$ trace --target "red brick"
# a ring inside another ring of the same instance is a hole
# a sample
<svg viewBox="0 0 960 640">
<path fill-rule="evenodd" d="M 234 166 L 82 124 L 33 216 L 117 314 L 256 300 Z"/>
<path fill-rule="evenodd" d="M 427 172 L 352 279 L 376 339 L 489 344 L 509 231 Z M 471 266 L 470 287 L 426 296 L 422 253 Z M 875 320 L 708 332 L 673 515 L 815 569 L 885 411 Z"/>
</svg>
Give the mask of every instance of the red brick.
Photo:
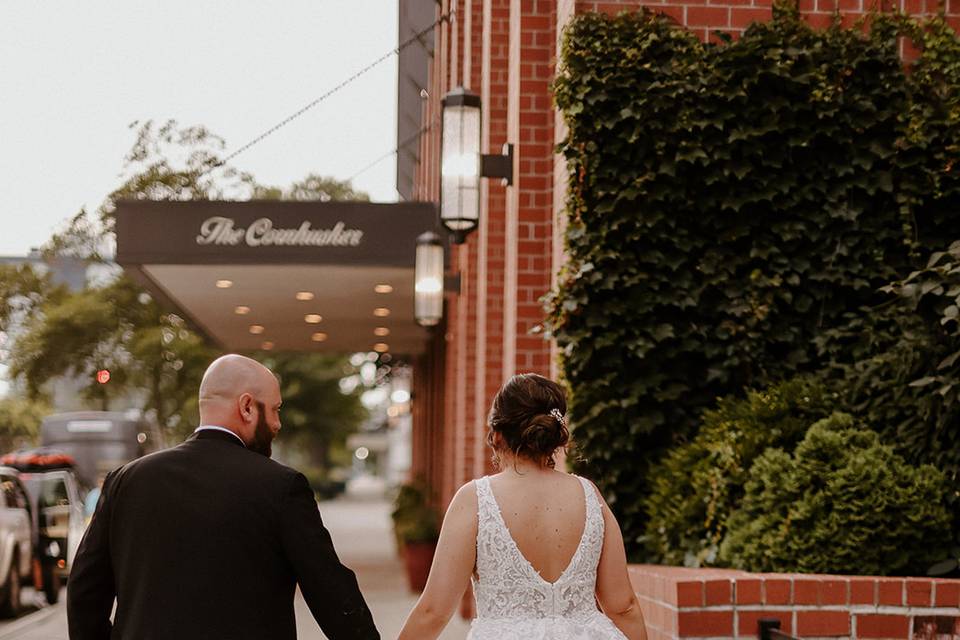
<svg viewBox="0 0 960 640">
<path fill-rule="evenodd" d="M 763 601 L 761 594 L 763 581 L 754 579 L 738 579 L 735 584 L 735 598 L 737 604 L 759 604 Z"/>
<path fill-rule="evenodd" d="M 935 599 L 934 604 L 938 607 L 960 607 L 960 582 L 956 581 L 935 581 Z"/>
<path fill-rule="evenodd" d="M 880 614 L 857 614 L 856 619 L 857 638 L 883 639 L 908 638 L 910 633 L 908 616 Z"/>
<path fill-rule="evenodd" d="M 932 603 L 932 580 L 910 580 L 908 579 L 906 583 L 906 600 L 908 606 L 914 606 L 929 607 Z"/>
<path fill-rule="evenodd" d="M 679 611 L 678 616 L 678 636 L 682 638 L 689 637 L 721 637 L 733 635 L 733 611 Z"/>
<path fill-rule="evenodd" d="M 764 582 L 764 603 L 768 605 L 780 605 L 792 603 L 792 596 L 791 581 L 788 579 L 767 578 Z"/>
<path fill-rule="evenodd" d="M 694 7 L 692 6 L 687 8 L 686 17 L 686 26 L 696 27 L 723 28 L 730 25 L 729 9 L 725 7 Z"/>
<path fill-rule="evenodd" d="M 730 580 L 707 580 L 704 585 L 705 601 L 706 606 L 727 605 L 732 604 L 732 585 Z"/>
<path fill-rule="evenodd" d="M 665 15 L 673 19 L 679 24 L 684 24 L 685 16 L 685 7 L 681 6 L 657 6 L 654 10 Z"/>
<path fill-rule="evenodd" d="M 825 13 L 833 13 L 837 8 L 837 0 L 816 0 L 817 11 Z"/>
<path fill-rule="evenodd" d="M 772 13 L 770 9 L 762 8 L 739 8 L 735 7 L 731 9 L 730 22 L 731 26 L 737 28 L 747 27 L 754 22 L 765 22 L 771 19 Z"/>
<path fill-rule="evenodd" d="M 845 611 L 797 611 L 797 634 L 801 636 L 829 637 L 840 636 L 848 636 L 850 632 L 850 613 Z"/>
<path fill-rule="evenodd" d="M 846 605 L 848 602 L 848 581 L 841 579 L 827 579 L 819 582 L 818 589 L 819 605 Z"/>
<path fill-rule="evenodd" d="M 876 604 L 876 581 L 870 578 L 852 578 L 850 582 L 850 604 L 854 605 L 861 604 L 866 604 L 871 605 Z"/>
<path fill-rule="evenodd" d="M 758 629 L 758 621 L 762 618 L 772 618 L 779 619 L 781 623 L 780 629 L 783 633 L 792 634 L 792 612 L 788 610 L 765 610 L 761 611 L 738 611 L 738 635 L 741 637 L 756 637 Z"/>
<path fill-rule="evenodd" d="M 832 23 L 834 17 L 830 14 L 807 14 L 802 17 L 810 26 L 816 29 L 823 29 L 828 28 Z"/>
<path fill-rule="evenodd" d="M 818 605 L 818 583 L 815 578 L 798 578 L 794 580 L 794 599 L 792 603 L 802 605 Z"/>
<path fill-rule="evenodd" d="M 903 593 L 903 580 L 897 579 L 878 579 L 878 591 L 877 604 L 884 605 L 903 606 L 904 602 Z"/>
<path fill-rule="evenodd" d="M 702 582 L 696 581 L 686 581 L 676 583 L 677 606 L 682 607 L 698 607 L 703 606 L 703 587 Z"/>
</svg>

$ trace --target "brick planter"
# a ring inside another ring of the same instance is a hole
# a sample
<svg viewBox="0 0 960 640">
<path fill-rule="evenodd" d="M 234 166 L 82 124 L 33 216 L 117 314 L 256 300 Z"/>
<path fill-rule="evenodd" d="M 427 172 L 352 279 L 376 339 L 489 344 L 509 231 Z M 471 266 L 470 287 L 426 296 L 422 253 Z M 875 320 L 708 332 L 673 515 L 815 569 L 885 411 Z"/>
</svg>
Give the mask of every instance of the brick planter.
<svg viewBox="0 0 960 640">
<path fill-rule="evenodd" d="M 960 580 L 795 574 L 757 574 L 723 569 L 695 569 L 650 565 L 630 566 L 630 575 L 646 620 L 649 640 L 670 640 L 682 638 L 757 638 L 759 617 L 779 618 L 783 632 L 802 638 L 898 639 L 960 639 Z"/>
</svg>

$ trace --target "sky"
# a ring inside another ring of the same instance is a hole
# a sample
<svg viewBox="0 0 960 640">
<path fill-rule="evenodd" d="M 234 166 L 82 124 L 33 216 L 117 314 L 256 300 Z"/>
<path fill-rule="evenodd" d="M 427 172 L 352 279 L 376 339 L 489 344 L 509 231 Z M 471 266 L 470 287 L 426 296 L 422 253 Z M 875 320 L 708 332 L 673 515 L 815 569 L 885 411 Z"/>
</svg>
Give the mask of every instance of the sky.
<svg viewBox="0 0 960 640">
<path fill-rule="evenodd" d="M 278 2 L 243 0 L 198 0 L 74 1 L 0 0 L 0 256 L 19 256 L 42 244 L 81 208 L 95 209 L 118 184 L 124 156 L 133 142 L 133 121 L 176 119 L 181 125 L 202 125 L 226 140 L 229 154 L 397 46 L 397 0 L 285 0 Z M 284 186 L 313 172 L 345 180 L 396 147 L 397 60 L 394 56 L 236 158 L 231 165 L 253 174 L 259 183 Z M 369 193 L 373 201 L 396 201 L 395 159 L 391 156 L 357 177 L 353 186 Z"/>
</svg>

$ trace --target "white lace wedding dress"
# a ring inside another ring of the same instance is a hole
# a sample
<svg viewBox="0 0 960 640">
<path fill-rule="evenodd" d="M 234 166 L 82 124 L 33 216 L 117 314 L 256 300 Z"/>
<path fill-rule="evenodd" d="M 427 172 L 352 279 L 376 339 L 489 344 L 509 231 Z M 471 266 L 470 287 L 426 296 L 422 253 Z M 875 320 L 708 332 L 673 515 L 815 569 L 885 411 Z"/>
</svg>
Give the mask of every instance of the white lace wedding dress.
<svg viewBox="0 0 960 640">
<path fill-rule="evenodd" d="M 472 580 L 477 606 L 477 618 L 473 621 L 468 640 L 627 640 L 610 619 L 597 609 L 595 597 L 597 568 L 604 539 L 604 522 L 599 499 L 589 483 L 578 477 L 583 487 L 586 504 L 586 520 L 582 538 L 568 566 L 555 582 L 547 582 L 521 553 L 507 528 L 489 483 L 489 478 L 485 477 L 475 481 L 478 499 L 477 574 Z"/>
</svg>

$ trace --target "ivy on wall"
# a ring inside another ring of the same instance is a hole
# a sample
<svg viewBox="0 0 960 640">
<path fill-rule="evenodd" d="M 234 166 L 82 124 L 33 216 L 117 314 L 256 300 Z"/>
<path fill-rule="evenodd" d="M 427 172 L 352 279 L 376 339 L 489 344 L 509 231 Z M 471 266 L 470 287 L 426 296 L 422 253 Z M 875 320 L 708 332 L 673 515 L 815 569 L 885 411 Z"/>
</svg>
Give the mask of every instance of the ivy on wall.
<svg viewBox="0 0 960 640">
<path fill-rule="evenodd" d="M 578 16 L 565 31 L 555 97 L 569 131 L 560 148 L 569 167 L 567 251 L 570 259 L 548 301 L 550 330 L 560 346 L 564 375 L 572 390 L 571 414 L 580 455 L 579 470 L 597 481 L 619 518 L 631 557 L 641 558 L 646 522 L 642 501 L 652 486 L 648 471 L 666 450 L 694 435 L 702 411 L 724 396 L 856 358 L 850 340 L 829 339 L 833 329 L 849 325 L 850 315 L 882 302 L 887 295 L 879 289 L 926 262 L 927 246 L 960 237 L 960 165 L 956 165 L 958 136 L 956 35 L 938 19 L 922 26 L 900 16 L 873 16 L 868 28 L 812 30 L 792 8 L 776 6 L 772 22 L 752 25 L 738 41 L 709 46 L 664 17 L 646 13 Z M 906 33 L 925 50 L 911 69 L 900 59 L 898 37 Z"/>
</svg>

